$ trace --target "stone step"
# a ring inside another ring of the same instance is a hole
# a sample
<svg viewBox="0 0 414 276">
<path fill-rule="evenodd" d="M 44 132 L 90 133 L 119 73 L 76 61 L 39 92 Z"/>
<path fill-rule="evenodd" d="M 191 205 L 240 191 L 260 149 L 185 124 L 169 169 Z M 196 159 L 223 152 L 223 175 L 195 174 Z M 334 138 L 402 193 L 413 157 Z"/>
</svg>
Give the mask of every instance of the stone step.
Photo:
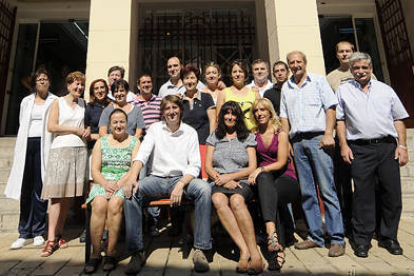
<svg viewBox="0 0 414 276">
<path fill-rule="evenodd" d="M 0 183 L 3 184 L 7 183 L 8 178 L 10 173 L 10 169 L 0 168 Z"/>
<path fill-rule="evenodd" d="M 414 177 L 401 177 L 402 194 L 405 195 L 414 195 Z"/>
<path fill-rule="evenodd" d="M 0 183 L 0 195 L 3 196 L 4 194 L 4 192 L 6 187 L 6 183 Z"/>
<path fill-rule="evenodd" d="M 18 229 L 19 219 L 19 214 L 1 214 L 0 217 L 0 232 L 8 232 L 15 231 Z"/>
<path fill-rule="evenodd" d="M 414 215 L 414 195 L 403 195 L 402 198 L 403 205 L 402 216 L 408 216 L 413 217 Z"/>
<path fill-rule="evenodd" d="M 8 157 L 2 157 L 4 156 L 0 157 L 0 168 L 4 169 L 8 169 L 10 170 L 13 164 L 13 158 L 12 156 Z"/>
<path fill-rule="evenodd" d="M 12 199 L 6 198 L 3 194 L 1 195 L 0 196 L 0 214 L 19 214 L 20 210 L 20 204 L 19 200 Z"/>
</svg>

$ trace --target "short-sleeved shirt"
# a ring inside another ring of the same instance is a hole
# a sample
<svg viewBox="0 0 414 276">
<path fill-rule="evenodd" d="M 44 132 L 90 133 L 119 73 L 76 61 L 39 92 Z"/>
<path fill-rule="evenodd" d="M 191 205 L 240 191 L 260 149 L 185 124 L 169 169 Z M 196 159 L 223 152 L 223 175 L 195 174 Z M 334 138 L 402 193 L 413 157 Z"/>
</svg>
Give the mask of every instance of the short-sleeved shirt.
<svg viewBox="0 0 414 276">
<path fill-rule="evenodd" d="M 270 100 L 275 110 L 277 115 L 281 114 L 280 113 L 280 105 L 281 93 L 281 89 L 276 86 L 278 85 L 274 84 L 273 88 L 272 88 L 268 90 L 264 93 L 263 98 L 266 98 Z"/>
<path fill-rule="evenodd" d="M 214 131 L 206 140 L 206 144 L 215 147 L 215 150 L 213 156 L 213 167 L 218 173 L 223 174 L 232 173 L 237 172 L 243 169 L 248 167 L 249 163 L 247 152 L 247 147 L 255 147 L 257 143 L 253 134 L 249 133 L 248 137 L 243 141 L 241 141 L 236 137 L 230 140 L 230 141 L 225 137 L 221 140 L 217 138 Z"/>
<path fill-rule="evenodd" d="M 265 97 L 264 96 L 264 93 L 270 89 L 274 88 L 273 87 L 273 85 L 271 81 L 269 79 L 267 83 L 264 87 L 260 88 L 259 89 L 259 93 L 261 98 Z M 256 85 L 254 80 L 251 80 L 253 81 L 249 84 L 245 87 L 252 88 Z"/>
<path fill-rule="evenodd" d="M 308 73 L 306 79 L 300 88 L 294 81 L 293 75 L 283 86 L 282 89 L 280 112 L 280 117 L 288 120 L 291 126 L 291 129 L 289 134 L 291 138 L 297 134 L 301 133 L 318 132 L 324 132 L 326 128 L 326 112 L 328 109 L 337 105 L 338 101 L 332 89 L 324 76 L 317 74 Z"/>
<path fill-rule="evenodd" d="M 152 95 L 151 99 L 148 101 L 143 100 L 136 97 L 133 102 L 136 105 L 141 109 L 143 116 L 145 124 L 145 130 L 147 131 L 151 124 L 152 124 L 161 120 L 161 112 L 160 110 L 161 98 L 155 95 Z"/>
<path fill-rule="evenodd" d="M 339 103 L 336 110 L 336 114 L 337 120 L 345 120 L 346 124 L 347 140 L 368 139 L 373 139 L 385 137 L 390 135 L 394 137 L 399 137 L 394 125 L 394 120 L 402 120 L 409 116 L 398 96 L 391 87 L 379 81 L 371 80 L 369 84 L 369 92 L 367 93 L 362 90 L 360 85 L 356 80 L 352 80 L 340 86 L 336 92 Z"/>
<path fill-rule="evenodd" d="M 95 101 L 91 104 L 87 104 L 86 107 L 84 123 L 85 125 L 86 126 L 91 128 L 91 134 L 98 134 L 99 132 L 99 123 L 101 115 L 105 107 L 105 106 L 98 103 L 98 102 Z M 88 141 L 88 147 L 89 149 L 93 148 L 94 145 L 96 141 Z"/>
<path fill-rule="evenodd" d="M 133 136 L 136 132 L 136 129 L 144 129 L 145 125 L 142 112 L 140 108 L 137 106 L 133 105 L 133 107 L 131 111 L 127 114 L 128 118 L 126 133 Z M 112 133 L 109 127 L 110 123 L 109 121 L 109 117 L 111 113 L 114 109 L 114 105 L 110 105 L 103 110 L 99 123 L 99 127 L 103 126 L 107 126 L 108 128 L 108 133 Z"/>
<path fill-rule="evenodd" d="M 207 137 L 209 136 L 210 130 L 209 117 L 208 119 L 207 111 L 215 106 L 213 98 L 210 94 L 198 91 L 191 104 L 189 100 L 184 96 L 183 102 L 184 108 L 182 121 L 187 124 L 193 127 L 197 132 L 200 145 L 205 145 Z"/>
</svg>

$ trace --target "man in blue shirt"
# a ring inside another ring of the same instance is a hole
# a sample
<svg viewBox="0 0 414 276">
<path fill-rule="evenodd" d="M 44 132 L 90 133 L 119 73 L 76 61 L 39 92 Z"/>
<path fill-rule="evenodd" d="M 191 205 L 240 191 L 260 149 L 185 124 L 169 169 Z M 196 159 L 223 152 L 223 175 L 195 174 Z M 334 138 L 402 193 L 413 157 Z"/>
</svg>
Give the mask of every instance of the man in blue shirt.
<svg viewBox="0 0 414 276">
<path fill-rule="evenodd" d="M 301 189 L 302 205 L 309 229 L 308 237 L 305 241 L 295 244 L 295 249 L 306 249 L 316 247 L 323 247 L 325 243 L 322 222 L 322 217 L 319 205 L 317 186 L 325 208 L 326 229 L 331 245 L 328 256 L 333 257 L 341 256 L 345 253 L 342 217 L 333 177 L 333 164 L 332 157 L 334 146 L 333 131 L 335 124 L 335 111 L 337 100 L 325 77 L 317 74 L 306 73 L 307 61 L 304 53 L 297 51 L 293 51 L 287 55 L 287 61 L 293 76 L 282 86 L 281 108 L 280 114 L 283 130 L 289 133 L 290 139 L 293 146 L 294 156 Z"/>
<path fill-rule="evenodd" d="M 355 52 L 350 59 L 351 72 L 355 79 L 341 85 L 336 92 L 339 102 L 336 115 L 338 122 L 337 129 L 342 156 L 345 162 L 351 165 L 351 173 L 354 183 L 353 205 L 354 204 L 352 221 L 353 231 L 353 243 L 354 254 L 359 257 L 367 257 L 376 224 L 376 204 L 379 204 L 380 215 L 379 226 L 379 246 L 386 248 L 391 254 L 400 255 L 404 252 L 398 242 L 397 237 L 398 227 L 402 208 L 400 174 L 399 166 L 404 166 L 408 161 L 405 124 L 402 120 L 409 116 L 400 100 L 392 88 L 381 82 L 372 79 L 372 63 L 371 58 L 368 54 Z M 377 179 L 380 195 L 375 197 L 375 179 Z"/>
</svg>

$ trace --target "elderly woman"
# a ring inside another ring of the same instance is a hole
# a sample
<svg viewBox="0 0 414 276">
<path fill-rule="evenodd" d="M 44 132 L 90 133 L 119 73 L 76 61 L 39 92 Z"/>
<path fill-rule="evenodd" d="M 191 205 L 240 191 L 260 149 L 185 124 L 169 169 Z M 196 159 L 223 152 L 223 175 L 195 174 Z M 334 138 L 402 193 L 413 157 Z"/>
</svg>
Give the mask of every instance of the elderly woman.
<svg viewBox="0 0 414 276">
<path fill-rule="evenodd" d="M 229 101 L 233 101 L 238 102 L 243 112 L 243 118 L 247 128 L 251 130 L 254 126 L 250 118 L 250 110 L 252 105 L 255 100 L 260 98 L 259 92 L 255 92 L 250 88 L 246 87 L 245 83 L 246 83 L 249 72 L 249 67 L 243 60 L 237 60 L 232 63 L 230 68 L 233 85 L 220 91 L 217 101 L 217 114 L 221 107 L 225 102 Z"/>
<path fill-rule="evenodd" d="M 289 142 L 288 133 L 281 131 L 281 123 L 269 99 L 258 99 L 252 106 L 252 117 L 256 126 L 253 130 L 256 136 L 257 145 L 256 149 L 260 167 L 250 174 L 249 179 L 249 183 L 257 185 L 262 214 L 268 236 L 269 265 L 268 270 L 280 270 L 285 262 L 285 257 L 284 248 L 285 244 L 283 235 L 279 235 L 284 229 L 279 229 L 282 224 L 279 215 L 282 210 L 287 211 L 286 205 L 295 201 L 299 197 L 300 189 L 296 176 L 289 158 Z M 279 226 L 278 230 L 275 226 Z"/>
<path fill-rule="evenodd" d="M 129 90 L 129 85 L 127 81 L 121 79 L 114 82 L 111 87 L 111 90 L 115 99 L 114 103 L 108 106 L 103 110 L 99 123 L 99 133 L 100 137 L 106 136 L 108 134 L 109 122 L 109 116 L 114 109 L 122 109 L 127 114 L 128 118 L 128 123 L 126 133 L 132 136 L 134 136 L 140 139 L 142 136 L 145 125 L 142 112 L 140 108 L 133 104 L 127 102 L 127 94 Z"/>
<path fill-rule="evenodd" d="M 221 90 L 225 88 L 225 85 L 222 89 L 219 84 L 219 83 L 221 76 L 221 70 L 219 65 L 213 62 L 209 62 L 204 68 L 204 78 L 206 82 L 206 86 L 201 89 L 202 92 L 209 93 L 212 97 L 216 105 L 217 101 L 218 95 Z"/>
<path fill-rule="evenodd" d="M 199 81 L 200 74 L 200 70 L 196 67 L 192 65 L 187 65 L 181 70 L 182 80 L 186 90 L 183 96 L 183 104 L 184 108 L 183 113 L 183 122 L 193 127 L 197 131 L 200 148 L 201 156 L 202 168 L 204 168 L 205 155 L 206 149 L 206 140 L 210 133 L 215 129 L 216 113 L 214 100 L 211 95 L 197 90 L 197 85 Z M 202 169 L 202 179 L 208 179 L 204 169 Z"/>
<path fill-rule="evenodd" d="M 42 162 L 46 157 L 50 144 L 45 143 L 42 130 L 44 126 L 46 111 L 56 97 L 52 94 L 49 91 L 51 81 L 49 73 L 44 69 L 39 69 L 34 73 L 32 87 L 33 93 L 22 100 L 20 108 L 20 126 L 17 138 L 13 166 L 7 184 L 5 192 L 7 197 L 15 199 L 20 199 L 20 216 L 18 229 L 19 233 L 19 238 L 11 244 L 11 249 L 18 249 L 29 243 L 32 237 L 34 246 L 39 246 L 44 244 L 43 236 L 45 227 L 46 220 L 47 202 L 40 198 L 43 185 L 44 167 L 45 162 Z"/>
<path fill-rule="evenodd" d="M 128 172 L 130 168 L 131 162 L 136 155 L 140 144 L 137 138 L 126 133 L 127 123 L 127 115 L 122 109 L 114 109 L 109 116 L 110 124 L 111 134 L 101 138 L 97 141 L 94 147 L 91 168 L 94 184 L 90 192 L 87 202 L 92 204 L 91 226 L 91 236 L 93 249 L 90 260 L 85 265 L 84 272 L 88 274 L 95 272 L 102 258 L 100 253 L 101 249 L 101 240 L 105 226 L 106 226 L 109 232 L 109 240 L 107 249 L 103 264 L 103 271 L 109 271 L 115 268 L 117 262 L 115 248 L 122 219 L 123 202 L 124 196 L 122 186 L 122 182 L 128 178 Z"/>
<path fill-rule="evenodd" d="M 243 114 L 239 104 L 233 101 L 229 101 L 224 104 L 221 109 L 219 114 L 217 130 L 208 137 L 207 141 L 206 170 L 210 178 L 215 184 L 212 191 L 212 201 L 216 209 L 220 220 L 224 227 L 240 250 L 240 258 L 236 270 L 239 273 L 257 274 L 263 272 L 263 262 L 260 253 L 258 252 L 252 218 L 251 217 L 246 204 L 253 196 L 253 192 L 247 181 L 247 177 L 256 169 L 256 153 L 255 148 L 256 144 L 254 135 L 249 132 L 243 121 Z"/>
<path fill-rule="evenodd" d="M 54 136 L 47 165 L 44 184 L 41 195 L 43 199 L 51 199 L 51 204 L 49 210 L 48 233 L 48 239 L 40 256 L 44 257 L 50 256 L 57 248 L 65 248 L 68 246 L 66 242 L 62 237 L 63 229 L 72 198 L 82 196 L 84 192 L 84 187 L 87 177 L 87 153 L 85 140 L 89 138 L 90 134 L 84 127 L 85 102 L 80 98 L 84 90 L 84 84 L 85 80 L 84 75 L 80 72 L 72 72 L 67 76 L 66 81 L 67 88 L 69 93 L 65 96 L 54 100 L 51 106 L 47 128 Z"/>
</svg>

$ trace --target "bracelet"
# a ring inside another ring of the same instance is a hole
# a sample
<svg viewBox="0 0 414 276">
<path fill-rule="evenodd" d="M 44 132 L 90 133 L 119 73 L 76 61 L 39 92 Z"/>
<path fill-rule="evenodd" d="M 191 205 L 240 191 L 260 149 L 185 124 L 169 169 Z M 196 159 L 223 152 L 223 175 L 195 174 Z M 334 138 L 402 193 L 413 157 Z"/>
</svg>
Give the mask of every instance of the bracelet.
<svg viewBox="0 0 414 276">
<path fill-rule="evenodd" d="M 408 150 L 408 147 L 403 145 L 400 145 L 399 143 L 398 147 L 404 149 L 404 150 Z"/>
</svg>

